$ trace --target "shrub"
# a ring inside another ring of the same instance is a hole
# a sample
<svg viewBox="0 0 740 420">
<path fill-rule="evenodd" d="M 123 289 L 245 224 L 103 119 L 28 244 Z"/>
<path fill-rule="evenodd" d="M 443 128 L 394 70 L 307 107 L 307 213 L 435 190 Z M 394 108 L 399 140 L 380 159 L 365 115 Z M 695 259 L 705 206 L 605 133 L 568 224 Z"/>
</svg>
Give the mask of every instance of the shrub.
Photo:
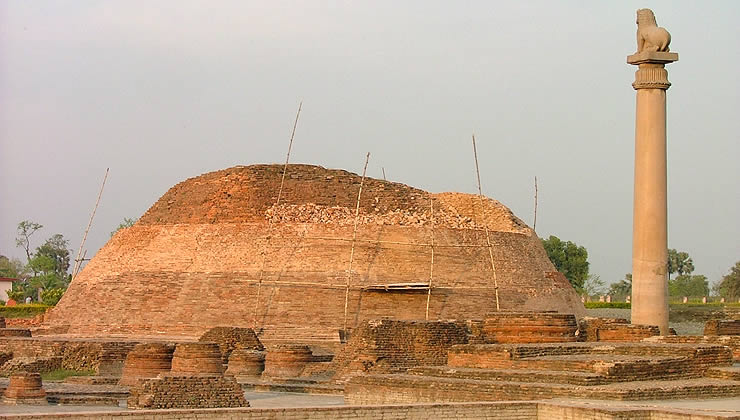
<svg viewBox="0 0 740 420">
<path fill-rule="evenodd" d="M 8 298 L 13 300 L 17 302 L 23 302 L 25 298 L 25 292 L 22 290 L 14 290 L 16 291 L 11 290 L 7 290 L 7 292 Z"/>
<path fill-rule="evenodd" d="M 0 307 L 0 317 L 11 318 L 32 318 L 47 311 L 51 307 L 43 304 L 19 304 L 14 306 L 6 306 Z"/>
<path fill-rule="evenodd" d="M 64 293 L 66 289 L 62 288 L 53 288 L 47 289 L 42 291 L 41 294 L 42 302 L 47 305 L 51 306 L 55 306 L 59 301 Z"/>
</svg>

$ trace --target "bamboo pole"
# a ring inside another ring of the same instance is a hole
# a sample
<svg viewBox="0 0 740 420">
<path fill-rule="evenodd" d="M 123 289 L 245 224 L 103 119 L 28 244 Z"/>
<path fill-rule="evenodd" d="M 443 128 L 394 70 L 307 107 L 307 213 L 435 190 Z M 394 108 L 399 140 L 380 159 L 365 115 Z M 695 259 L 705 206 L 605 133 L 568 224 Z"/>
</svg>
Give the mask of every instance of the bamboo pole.
<svg viewBox="0 0 740 420">
<path fill-rule="evenodd" d="M 535 191 L 534 200 L 534 212 L 533 231 L 537 232 L 536 231 L 537 211 L 538 205 L 538 189 L 537 178 L 535 175 L 534 180 L 534 187 Z"/>
<path fill-rule="evenodd" d="M 487 244 L 490 260 L 494 283 L 496 306 L 496 310 L 500 311 L 498 288 L 496 272 L 494 259 L 492 253 L 492 246 L 490 240 L 489 231 L 485 219 L 483 197 L 481 185 L 479 168 L 475 138 L 474 133 L 472 136 L 472 142 L 473 146 L 477 180 L 479 195 L 479 199 L 481 215 L 481 220 L 484 226 Z"/>
<path fill-rule="evenodd" d="M 435 241 L 434 232 L 434 214 L 433 199 L 430 195 L 430 215 L 431 227 L 430 231 L 431 235 L 430 247 L 431 251 L 430 274 L 428 285 L 428 289 L 426 305 L 425 320 L 429 320 L 429 310 L 431 295 L 433 279 L 434 269 L 434 246 Z"/>
<path fill-rule="evenodd" d="M 273 218 L 268 218 L 268 235 L 265 239 L 262 251 L 262 262 L 259 274 L 259 281 L 256 295 L 253 319 L 253 324 L 256 329 L 257 325 L 258 319 L 258 314 L 262 284 L 267 258 L 267 249 L 269 246 L 272 230 Z M 284 185 L 285 176 L 286 174 L 295 134 L 302 106 L 302 101 L 300 101 L 289 143 L 289 145 L 283 170 L 277 199 L 274 208 L 276 209 L 280 202 Z"/>
<path fill-rule="evenodd" d="M 361 196 L 366 175 L 366 171 L 369 160 L 370 154 L 369 151 L 366 156 L 366 160 L 364 165 L 362 177 L 356 203 L 354 227 L 353 230 L 353 235 L 347 277 L 345 297 L 344 308 L 344 314 L 343 329 L 346 335 L 347 327 L 348 305 L 348 299 L 351 282 L 355 243 L 359 219 L 359 211 Z"/>
<path fill-rule="evenodd" d="M 75 259 L 75 263 L 72 274 L 72 279 L 74 279 L 78 273 L 81 268 L 82 262 L 81 256 L 84 245 L 90 228 L 100 201 L 110 168 L 106 168 L 105 174 L 96 201 L 87 226 L 84 232 L 83 236 L 77 255 Z"/>
</svg>

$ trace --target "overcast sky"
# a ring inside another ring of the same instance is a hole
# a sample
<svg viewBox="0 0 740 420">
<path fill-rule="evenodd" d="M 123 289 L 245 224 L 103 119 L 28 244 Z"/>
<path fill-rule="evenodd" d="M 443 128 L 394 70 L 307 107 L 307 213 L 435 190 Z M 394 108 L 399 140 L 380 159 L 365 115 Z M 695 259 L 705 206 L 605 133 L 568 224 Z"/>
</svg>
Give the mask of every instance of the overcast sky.
<svg viewBox="0 0 740 420">
<path fill-rule="evenodd" d="M 669 247 L 690 252 L 698 272 L 716 282 L 740 257 L 740 90 L 737 77 L 740 72 L 740 2 L 736 1 L 421 1 L 49 1 L 0 1 L 0 254 L 22 257 L 14 242 L 16 223 L 27 218 L 45 226 L 34 238 L 34 247 L 56 232 L 64 234 L 76 254 L 106 168 L 110 167 L 109 178 L 86 247 L 92 256 L 124 217 L 139 217 L 171 186 L 189 177 L 233 166 L 283 161 L 299 100 L 304 100 L 291 161 L 361 172 L 365 153 L 371 152 L 368 175 L 380 178 L 383 167 L 389 179 L 432 191 L 477 191 L 470 135 L 476 133 L 484 194 L 503 202 L 531 226 L 533 218 L 533 177 L 539 178 L 538 234 L 573 241 L 588 248 L 591 271 L 610 284 L 631 270 L 632 199 L 635 93 L 631 86 L 635 69 L 624 61 L 635 49 L 635 9 L 649 6 L 672 35 L 671 50 L 679 53 L 681 61 L 667 66 L 672 86 L 668 91 Z"/>
</svg>

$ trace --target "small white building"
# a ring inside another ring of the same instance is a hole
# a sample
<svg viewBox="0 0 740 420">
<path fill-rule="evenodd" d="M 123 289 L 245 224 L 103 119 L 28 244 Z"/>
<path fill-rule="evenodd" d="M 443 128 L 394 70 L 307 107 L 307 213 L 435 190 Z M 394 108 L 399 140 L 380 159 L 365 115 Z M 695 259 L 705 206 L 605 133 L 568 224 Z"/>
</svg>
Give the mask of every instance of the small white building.
<svg viewBox="0 0 740 420">
<path fill-rule="evenodd" d="M 5 301 L 7 302 L 8 298 L 7 291 L 11 290 L 13 282 L 17 281 L 17 279 L 13 278 L 4 277 L 0 277 L 0 300 Z"/>
</svg>

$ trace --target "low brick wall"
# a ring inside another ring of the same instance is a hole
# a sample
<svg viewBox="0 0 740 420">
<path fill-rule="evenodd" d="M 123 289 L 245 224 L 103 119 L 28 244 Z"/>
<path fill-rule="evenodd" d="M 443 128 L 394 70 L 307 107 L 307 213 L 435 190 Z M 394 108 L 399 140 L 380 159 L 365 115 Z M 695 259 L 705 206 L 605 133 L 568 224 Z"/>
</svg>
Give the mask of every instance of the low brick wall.
<svg viewBox="0 0 740 420">
<path fill-rule="evenodd" d="M 468 343 L 468 333 L 465 327 L 459 323 L 438 321 L 408 321 L 383 320 L 366 322 L 353 331 L 349 341 L 333 360 L 330 369 L 336 372 L 335 378 L 344 379 L 363 373 L 388 373 L 401 372 L 411 367 L 427 365 L 443 365 L 447 363 L 447 352 L 453 345 Z"/>
<path fill-rule="evenodd" d="M 704 332 L 704 336 L 732 335 L 740 336 L 740 319 L 736 320 L 711 320 L 706 322 Z"/>
<path fill-rule="evenodd" d="M 600 327 L 597 331 L 597 341 L 616 342 L 637 342 L 648 337 L 661 335 L 658 327 L 654 326 L 627 324 L 612 324 Z"/>
<path fill-rule="evenodd" d="M 61 368 L 62 364 L 62 357 L 54 357 L 32 358 L 20 357 L 22 358 L 14 358 L 0 366 L 0 376 L 8 376 L 18 372 L 32 372 L 39 373 L 50 372 Z"/>
<path fill-rule="evenodd" d="M 315 420 L 320 419 L 409 419 L 414 420 L 445 419 L 482 419 L 539 420 L 626 420 L 738 420 L 740 416 L 731 416 L 677 409 L 598 407 L 536 402 L 487 402 L 483 403 L 455 403 L 371 406 L 352 406 L 309 408 L 285 408 L 265 409 L 243 408 L 181 410 L 140 410 L 133 412 L 99 412 L 11 415 L 0 414 L 0 419 L 46 420 L 51 419 L 90 419 L 110 420 L 117 419 L 136 420 L 207 419 L 212 420 L 255 419 Z"/>
<path fill-rule="evenodd" d="M 735 361 L 740 362 L 740 336 L 658 336 L 656 337 L 652 337 L 642 340 L 647 343 L 670 343 L 693 344 L 723 345 L 730 348 L 732 352 L 732 356 Z"/>
<path fill-rule="evenodd" d="M 550 312 L 501 312 L 489 316 L 484 320 L 482 330 L 486 343 L 531 343 L 554 342 L 574 342 L 578 340 L 576 333 L 578 329 L 576 318 L 573 314 L 565 314 Z"/>
<path fill-rule="evenodd" d="M 123 341 L 92 339 L 66 339 L 47 337 L 6 337 L 0 339 L 0 352 L 12 354 L 14 358 L 41 358 L 62 357 L 61 368 L 73 370 L 93 370 L 100 374 L 113 375 L 120 375 L 126 355 L 138 343 L 134 341 Z"/>
<path fill-rule="evenodd" d="M 142 380 L 130 388 L 130 395 L 128 399 L 128 407 L 136 409 L 147 408 L 207 408 L 230 407 L 248 407 L 249 405 L 245 398 L 241 387 L 233 377 L 211 377 L 203 376 L 163 375 L 157 378 Z"/>
</svg>

